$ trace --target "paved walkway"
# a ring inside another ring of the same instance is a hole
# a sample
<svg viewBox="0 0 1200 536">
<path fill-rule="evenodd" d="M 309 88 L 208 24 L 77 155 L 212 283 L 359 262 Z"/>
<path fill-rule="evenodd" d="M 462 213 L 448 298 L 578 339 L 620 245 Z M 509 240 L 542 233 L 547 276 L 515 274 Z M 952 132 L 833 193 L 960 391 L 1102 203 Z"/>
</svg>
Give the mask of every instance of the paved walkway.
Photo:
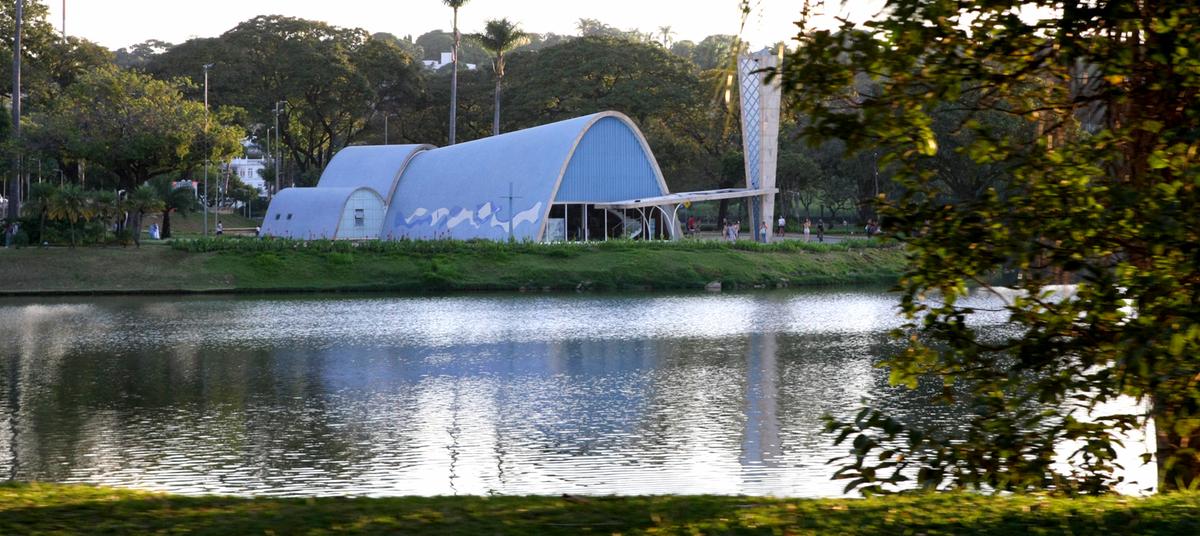
<svg viewBox="0 0 1200 536">
<path fill-rule="evenodd" d="M 838 235 L 827 234 L 824 238 L 824 243 L 838 243 L 847 240 L 865 239 L 865 235 L 852 235 L 836 234 Z M 721 233 L 705 231 L 697 233 L 694 237 L 685 237 L 685 239 L 716 240 L 723 240 Z M 802 232 L 798 233 L 789 233 L 785 236 L 781 237 L 776 235 L 773 240 L 776 241 L 784 240 L 791 241 L 803 241 L 804 239 Z M 815 243 L 819 242 L 814 232 L 810 237 L 810 242 Z M 741 236 L 744 239 L 751 239 L 750 235 L 744 231 Z"/>
</svg>

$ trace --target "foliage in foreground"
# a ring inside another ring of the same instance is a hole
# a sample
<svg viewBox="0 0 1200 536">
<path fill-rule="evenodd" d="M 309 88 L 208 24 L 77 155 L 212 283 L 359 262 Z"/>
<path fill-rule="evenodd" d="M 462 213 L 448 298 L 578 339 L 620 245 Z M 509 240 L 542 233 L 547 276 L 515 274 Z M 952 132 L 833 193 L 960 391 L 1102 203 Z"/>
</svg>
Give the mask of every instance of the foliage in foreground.
<svg viewBox="0 0 1200 536">
<path fill-rule="evenodd" d="M 568 534 L 591 533 L 614 534 L 924 534 L 928 535 L 1091 534 L 1127 534 L 1192 535 L 1200 532 L 1200 495 L 1188 494 L 1140 499 L 1119 498 L 1057 499 L 1029 496 L 1000 498 L 958 494 L 917 496 L 864 500 L 841 499 L 803 500 L 721 496 L 598 497 L 457 497 L 362 499 L 245 499 L 225 497 L 182 497 L 94 487 L 38 484 L 0 484 L 0 534 L 140 534 L 162 532 L 197 534 Z"/>
<path fill-rule="evenodd" d="M 837 475 L 866 491 L 882 491 L 915 477 L 919 487 L 1023 491 L 1048 488 L 1073 493 L 1105 492 L 1115 483 L 1115 435 L 1154 422 L 1160 490 L 1200 488 L 1200 222 L 1200 5 L 1191 0 L 1069 2 L 890 0 L 883 19 L 867 27 L 805 32 L 782 77 L 797 109 L 810 115 L 807 134 L 816 139 L 842 138 L 850 149 L 877 148 L 905 190 L 899 198 L 881 200 L 889 226 L 913 251 L 912 268 L 902 281 L 904 310 L 912 321 L 900 335 L 911 341 L 906 350 L 887 361 L 893 383 L 913 385 L 924 375 L 939 376 L 947 385 L 945 401 L 970 405 L 976 412 L 961 432 L 910 429 L 880 413 L 867 411 L 853 422 L 830 422 L 840 441 L 853 438 L 849 464 Z M 949 106 L 961 112 L 959 156 L 1005 171 L 1006 182 L 973 199 L 951 199 L 939 192 L 943 171 L 935 162 L 945 152 L 931 128 L 935 109 Z M 962 303 L 968 285 L 1006 267 L 1020 273 L 1019 288 L 1005 297 L 1016 335 L 999 340 L 984 339 L 973 327 L 971 305 Z M 1016 117 L 1037 134 L 1032 143 L 983 118 L 998 115 Z M 1066 466 L 1056 464 L 1056 447 L 1070 441 L 1079 446 Z M 1099 410 L 1124 395 L 1138 397 L 1145 406 Z M 1048 284 L 1079 282 L 1069 293 L 1054 293 Z"/>
</svg>

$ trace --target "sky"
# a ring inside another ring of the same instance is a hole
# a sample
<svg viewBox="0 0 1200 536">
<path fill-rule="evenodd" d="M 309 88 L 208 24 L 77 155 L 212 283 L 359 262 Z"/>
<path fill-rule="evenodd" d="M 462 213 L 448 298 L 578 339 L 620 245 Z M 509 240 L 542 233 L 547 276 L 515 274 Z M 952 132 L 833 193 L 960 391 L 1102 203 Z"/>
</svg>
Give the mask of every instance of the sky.
<svg viewBox="0 0 1200 536">
<path fill-rule="evenodd" d="M 151 39 L 179 43 L 194 37 L 214 37 L 234 27 L 237 23 L 261 15 L 277 14 L 324 21 L 335 25 L 415 37 L 434 29 L 451 29 L 451 10 L 438 0 L 38 0 L 49 5 L 54 26 L 61 26 L 64 3 L 67 11 L 66 33 L 91 40 L 113 50 Z M 465 32 L 481 31 L 486 19 L 507 17 L 520 23 L 524 30 L 540 33 L 574 34 L 576 20 L 590 17 L 621 29 L 639 28 L 643 31 L 655 31 L 662 26 L 671 26 L 677 40 L 699 40 L 711 34 L 738 34 L 741 17 L 739 0 L 470 0 L 460 11 L 460 28 Z M 750 0 L 755 8 L 742 35 L 755 47 L 786 40 L 795 34 L 794 20 L 798 19 L 803 0 Z M 877 12 L 882 0 L 834 0 L 831 9 L 860 22 Z M 832 20 L 832 11 L 822 19 L 827 23 Z"/>
</svg>

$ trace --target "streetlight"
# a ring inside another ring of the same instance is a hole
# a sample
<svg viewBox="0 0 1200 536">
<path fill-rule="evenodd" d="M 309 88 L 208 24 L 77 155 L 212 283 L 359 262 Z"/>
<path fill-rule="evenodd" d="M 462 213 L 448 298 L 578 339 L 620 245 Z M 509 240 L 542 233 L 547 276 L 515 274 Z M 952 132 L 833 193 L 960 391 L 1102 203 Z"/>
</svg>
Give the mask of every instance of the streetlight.
<svg viewBox="0 0 1200 536">
<path fill-rule="evenodd" d="M 275 124 L 276 144 L 278 151 L 275 156 L 277 160 L 275 167 L 275 190 L 277 193 L 280 189 L 280 180 L 282 164 L 282 132 L 279 127 L 280 104 L 286 107 L 287 101 L 275 101 Z"/>
<path fill-rule="evenodd" d="M 205 132 L 205 162 L 203 208 L 204 217 L 203 222 L 204 227 L 203 236 L 207 237 L 208 233 L 208 184 L 209 150 L 208 146 L 209 110 L 208 92 L 209 86 L 209 70 L 214 64 L 203 64 L 204 76 L 204 84 Z"/>
<path fill-rule="evenodd" d="M 15 34 L 13 46 L 13 66 L 12 119 L 13 123 L 12 138 L 16 143 L 17 149 L 14 153 L 14 163 L 15 179 L 8 184 L 7 193 L 8 191 L 7 218 L 11 221 L 15 221 L 19 218 L 21 193 L 21 176 L 22 178 L 20 144 L 21 130 L 20 125 L 22 96 L 21 73 L 22 32 L 24 0 L 16 0 L 15 7 Z"/>
<path fill-rule="evenodd" d="M 273 158 L 271 152 L 271 133 L 274 127 L 268 127 L 266 134 L 266 142 L 265 153 L 263 156 L 264 163 L 267 162 L 273 162 Z M 264 188 L 268 190 L 273 198 L 274 192 L 270 192 L 270 188 L 266 185 L 264 179 Z"/>
</svg>

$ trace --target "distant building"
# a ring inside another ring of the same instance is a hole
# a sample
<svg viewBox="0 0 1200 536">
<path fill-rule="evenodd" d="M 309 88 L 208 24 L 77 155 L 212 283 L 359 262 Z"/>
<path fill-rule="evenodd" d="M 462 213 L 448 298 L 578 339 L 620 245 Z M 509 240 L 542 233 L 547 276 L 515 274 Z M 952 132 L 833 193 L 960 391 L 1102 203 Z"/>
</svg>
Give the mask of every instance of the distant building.
<svg viewBox="0 0 1200 536">
<path fill-rule="evenodd" d="M 237 158 L 230 161 L 229 168 L 231 173 L 238 177 L 244 184 L 251 186 L 259 190 L 261 196 L 265 196 L 267 192 L 267 185 L 261 173 L 266 167 L 266 160 L 261 158 Z"/>
<path fill-rule="evenodd" d="M 262 235 L 303 239 L 455 239 L 459 240 L 584 241 L 618 237 L 638 239 L 673 238 L 678 236 L 677 207 L 688 202 L 769 195 L 776 191 L 736 189 L 670 194 L 658 165 L 644 137 L 629 118 L 617 112 L 603 112 L 441 148 L 425 145 L 351 146 L 339 152 L 324 171 L 316 187 L 283 189 L 273 198 L 262 227 Z"/>
<path fill-rule="evenodd" d="M 436 71 L 451 64 L 453 54 L 450 52 L 443 52 L 440 56 L 440 60 L 423 60 L 422 63 L 425 67 Z M 477 70 L 477 65 L 475 64 L 463 63 L 462 65 L 468 70 Z"/>
</svg>

